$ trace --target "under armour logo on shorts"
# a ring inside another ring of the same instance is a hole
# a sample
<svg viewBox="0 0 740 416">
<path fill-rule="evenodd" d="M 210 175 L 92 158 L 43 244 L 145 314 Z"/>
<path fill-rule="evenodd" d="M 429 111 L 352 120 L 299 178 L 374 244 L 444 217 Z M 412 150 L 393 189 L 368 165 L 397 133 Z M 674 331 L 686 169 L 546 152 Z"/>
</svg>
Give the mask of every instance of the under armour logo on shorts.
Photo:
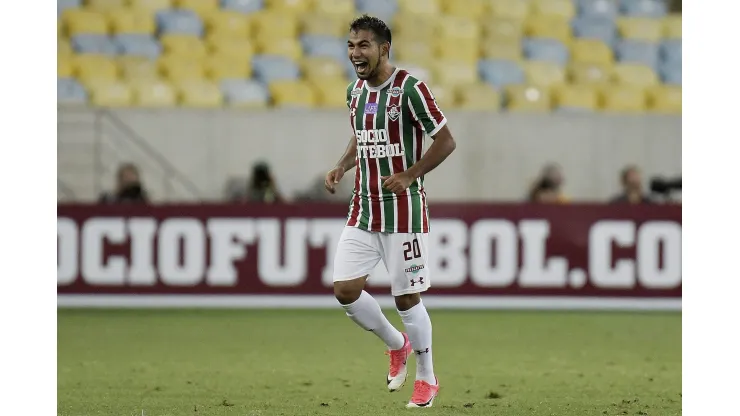
<svg viewBox="0 0 740 416">
<path fill-rule="evenodd" d="M 419 277 L 417 280 L 411 279 L 410 280 L 412 288 L 416 283 L 420 284 L 424 284 L 424 279 L 423 277 Z"/>
</svg>

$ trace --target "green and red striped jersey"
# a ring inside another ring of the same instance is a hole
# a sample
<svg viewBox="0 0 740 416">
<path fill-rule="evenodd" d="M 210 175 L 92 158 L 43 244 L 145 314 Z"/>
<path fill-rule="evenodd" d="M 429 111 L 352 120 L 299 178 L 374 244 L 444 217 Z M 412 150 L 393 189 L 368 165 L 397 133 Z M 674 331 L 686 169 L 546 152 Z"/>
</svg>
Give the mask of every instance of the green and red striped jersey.
<svg viewBox="0 0 740 416">
<path fill-rule="evenodd" d="M 365 80 L 356 80 L 347 87 L 347 104 L 350 111 L 350 122 L 357 141 L 357 149 L 354 191 L 350 204 L 347 225 L 370 231 L 393 233 L 429 233 L 429 219 L 427 203 L 422 177 L 418 179 L 400 196 L 382 188 L 382 177 L 407 170 L 422 157 L 425 134 L 431 137 L 437 133 L 447 122 L 428 86 L 404 70 L 397 68 L 385 83 L 376 87 L 369 86 Z"/>
</svg>

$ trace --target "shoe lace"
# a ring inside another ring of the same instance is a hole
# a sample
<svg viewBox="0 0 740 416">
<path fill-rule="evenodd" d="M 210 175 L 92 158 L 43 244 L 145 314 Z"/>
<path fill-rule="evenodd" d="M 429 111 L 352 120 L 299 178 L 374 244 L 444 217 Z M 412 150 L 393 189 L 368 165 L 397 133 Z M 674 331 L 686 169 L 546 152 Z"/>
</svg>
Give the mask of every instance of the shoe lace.
<svg viewBox="0 0 740 416">
<path fill-rule="evenodd" d="M 386 350 L 384 354 L 390 356 L 390 376 L 395 377 L 400 370 L 406 359 L 406 349 L 402 348 L 398 350 Z"/>
<path fill-rule="evenodd" d="M 416 380 L 414 386 L 414 388 L 411 400 L 413 402 L 424 402 L 428 401 L 431 393 L 431 385 L 421 380 Z"/>
</svg>

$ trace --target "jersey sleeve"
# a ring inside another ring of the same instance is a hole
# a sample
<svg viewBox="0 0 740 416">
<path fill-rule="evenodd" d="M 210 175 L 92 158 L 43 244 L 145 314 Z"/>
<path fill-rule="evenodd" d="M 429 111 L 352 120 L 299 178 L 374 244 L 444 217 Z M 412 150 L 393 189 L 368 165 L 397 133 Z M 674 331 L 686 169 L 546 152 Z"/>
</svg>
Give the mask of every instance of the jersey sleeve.
<svg viewBox="0 0 740 416">
<path fill-rule="evenodd" d="M 414 119 L 430 137 L 435 135 L 448 121 L 440 109 L 431 91 L 424 82 L 419 81 L 406 91 L 409 109 Z"/>
<path fill-rule="evenodd" d="M 355 83 L 353 82 L 347 86 L 346 93 L 346 104 L 348 108 L 351 108 L 351 92 Z"/>
</svg>

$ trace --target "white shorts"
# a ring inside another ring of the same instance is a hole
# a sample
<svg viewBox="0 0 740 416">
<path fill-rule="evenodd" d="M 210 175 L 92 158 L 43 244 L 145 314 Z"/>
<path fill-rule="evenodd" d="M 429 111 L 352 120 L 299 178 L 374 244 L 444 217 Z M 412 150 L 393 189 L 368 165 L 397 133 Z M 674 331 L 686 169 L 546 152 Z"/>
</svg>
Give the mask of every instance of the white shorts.
<svg viewBox="0 0 740 416">
<path fill-rule="evenodd" d="M 334 259 L 333 282 L 351 280 L 369 275 L 374 269 L 382 258 L 391 280 L 391 295 L 396 296 L 426 291 L 430 286 L 430 272 L 428 262 L 427 233 L 391 233 L 371 232 L 353 227 L 345 227 L 340 238 Z"/>
</svg>

